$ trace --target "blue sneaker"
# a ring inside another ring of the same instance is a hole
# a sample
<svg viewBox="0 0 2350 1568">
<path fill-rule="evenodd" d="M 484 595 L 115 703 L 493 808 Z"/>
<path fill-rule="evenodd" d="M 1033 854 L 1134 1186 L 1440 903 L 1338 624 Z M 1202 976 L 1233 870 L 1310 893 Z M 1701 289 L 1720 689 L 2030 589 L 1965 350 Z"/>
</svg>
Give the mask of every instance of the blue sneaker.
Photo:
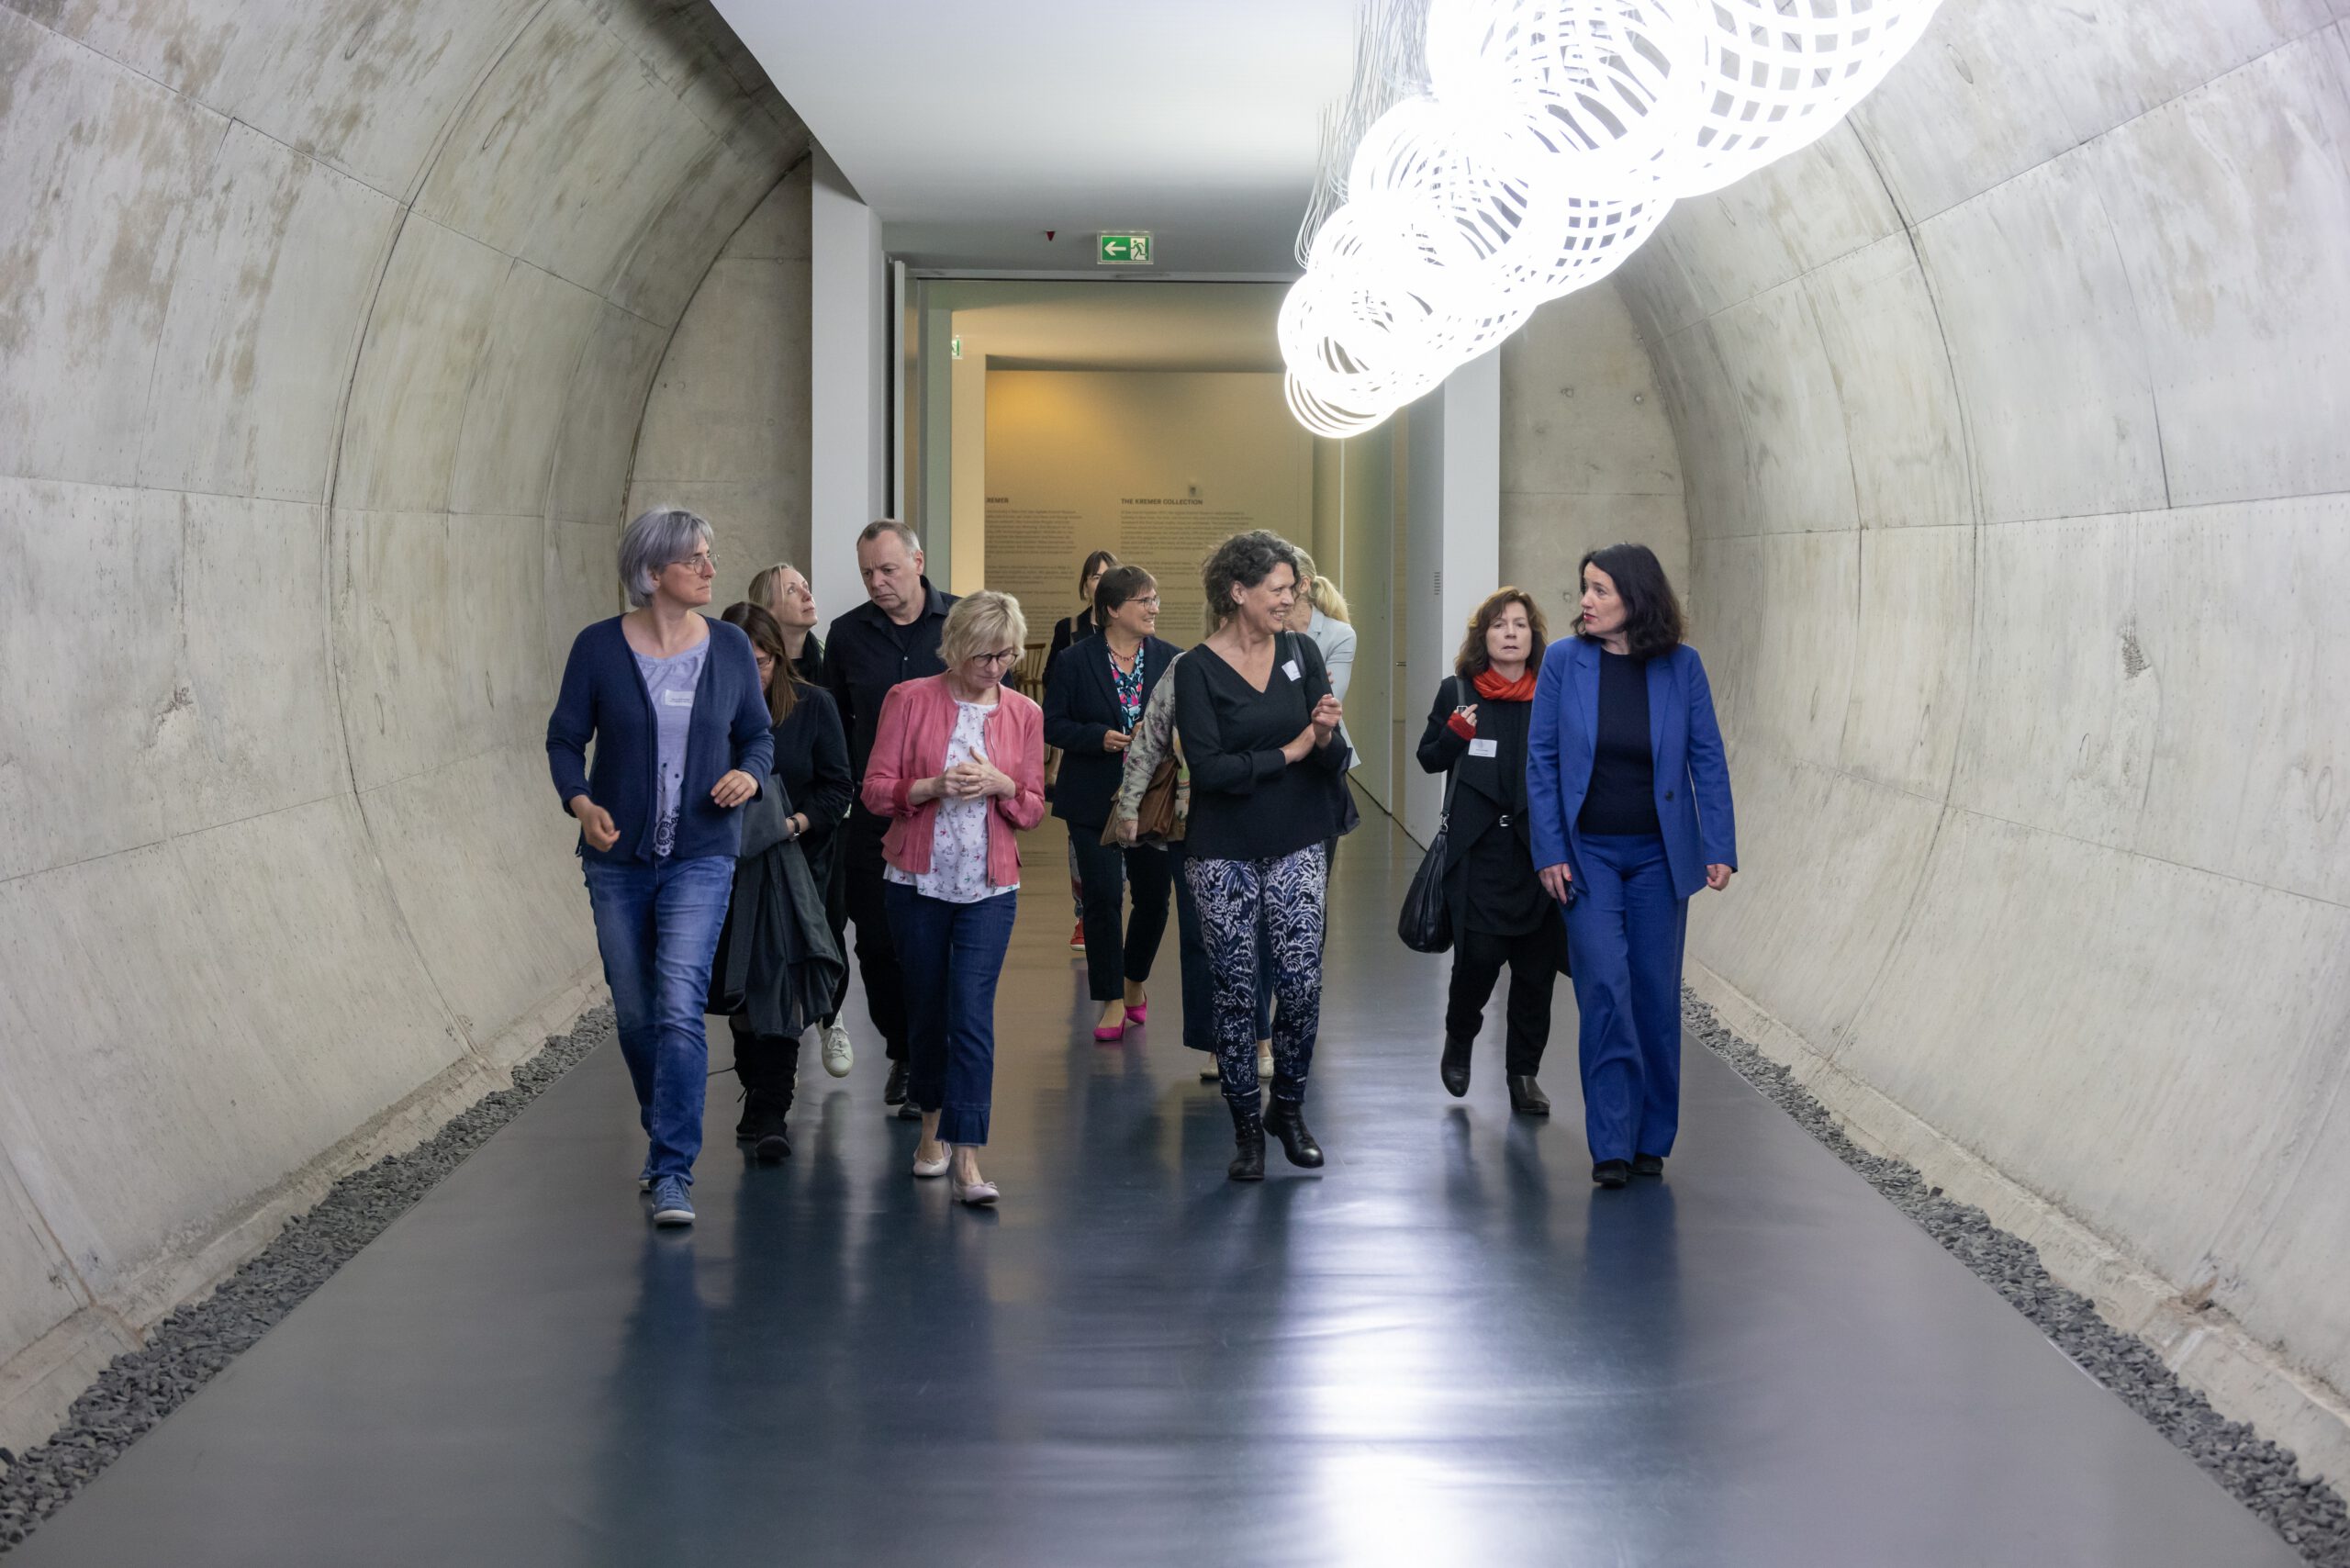
<svg viewBox="0 0 2350 1568">
<path fill-rule="evenodd" d="M 690 1202 L 686 1183 L 677 1177 L 668 1176 L 656 1179 L 653 1191 L 653 1221 L 657 1226 L 665 1226 L 691 1225 L 695 1220 L 695 1212 Z"/>
</svg>

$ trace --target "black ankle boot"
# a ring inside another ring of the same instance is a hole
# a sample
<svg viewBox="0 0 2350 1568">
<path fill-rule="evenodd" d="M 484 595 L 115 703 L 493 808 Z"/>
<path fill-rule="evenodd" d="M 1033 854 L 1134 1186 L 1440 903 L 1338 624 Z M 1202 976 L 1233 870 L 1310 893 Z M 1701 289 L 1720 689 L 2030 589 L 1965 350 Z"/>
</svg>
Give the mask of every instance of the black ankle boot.
<svg viewBox="0 0 2350 1568">
<path fill-rule="evenodd" d="M 1465 1096 L 1471 1082 L 1472 1039 L 1448 1035 L 1445 1039 L 1439 1070 L 1441 1081 L 1449 1093 L 1457 1099 Z"/>
<path fill-rule="evenodd" d="M 1622 1159 L 1610 1159 L 1596 1163 L 1593 1170 L 1593 1181 L 1601 1187 L 1607 1189 L 1621 1189 L 1628 1185 L 1631 1175 L 1631 1166 Z"/>
<path fill-rule="evenodd" d="M 1308 1169 L 1320 1168 L 1324 1163 L 1324 1153 L 1304 1121 L 1301 1103 L 1273 1099 L 1264 1117 L 1265 1130 L 1279 1139 L 1291 1164 Z"/>
<path fill-rule="evenodd" d="M 1513 1110 L 1517 1113 L 1538 1116 L 1548 1116 L 1551 1110 L 1550 1103 L 1532 1074 L 1517 1075 L 1507 1075 L 1505 1080 Z"/>
<path fill-rule="evenodd" d="M 1237 1182 L 1261 1182 L 1265 1174 L 1265 1127 L 1260 1111 L 1252 1101 L 1228 1101 L 1235 1126 L 1237 1153 L 1228 1169 L 1228 1179 Z"/>
<path fill-rule="evenodd" d="M 750 1094 L 744 1121 L 750 1131 L 737 1135 L 752 1145 L 753 1157 L 764 1163 L 773 1163 L 787 1158 L 791 1151 L 785 1127 L 792 1101 L 767 1091 L 755 1090 Z"/>
</svg>

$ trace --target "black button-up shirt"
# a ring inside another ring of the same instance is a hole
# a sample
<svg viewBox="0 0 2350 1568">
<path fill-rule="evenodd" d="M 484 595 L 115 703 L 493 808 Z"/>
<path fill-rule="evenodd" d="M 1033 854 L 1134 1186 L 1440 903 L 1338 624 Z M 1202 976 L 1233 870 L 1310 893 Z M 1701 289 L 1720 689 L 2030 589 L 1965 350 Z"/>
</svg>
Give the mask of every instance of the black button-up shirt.
<svg viewBox="0 0 2350 1568">
<path fill-rule="evenodd" d="M 848 739 L 851 772 L 861 786 L 876 737 L 881 707 L 889 689 L 901 683 L 945 672 L 939 651 L 946 617 L 957 596 L 935 590 L 925 577 L 920 580 L 924 596 L 923 612 L 901 627 L 868 600 L 834 619 L 823 644 L 825 683 L 836 701 Z"/>
</svg>

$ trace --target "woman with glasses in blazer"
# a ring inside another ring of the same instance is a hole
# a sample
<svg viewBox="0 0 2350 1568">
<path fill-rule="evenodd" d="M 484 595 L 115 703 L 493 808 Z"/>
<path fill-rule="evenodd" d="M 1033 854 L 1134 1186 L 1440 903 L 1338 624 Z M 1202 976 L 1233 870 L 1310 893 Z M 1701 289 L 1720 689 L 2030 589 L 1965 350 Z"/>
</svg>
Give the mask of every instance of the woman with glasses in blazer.
<svg viewBox="0 0 2350 1568">
<path fill-rule="evenodd" d="M 1167 924 L 1170 887 L 1169 859 L 1164 848 L 1102 843 L 1123 778 L 1125 753 L 1152 692 L 1181 650 L 1154 634 L 1160 605 L 1154 578 L 1139 566 L 1116 566 L 1102 574 L 1094 594 L 1096 634 L 1075 642 L 1051 662 L 1043 703 L 1044 739 L 1064 754 L 1051 811 L 1068 824 L 1070 850 L 1080 872 L 1090 993 L 1102 1007 L 1093 1033 L 1097 1042 L 1122 1040 L 1127 1025 L 1147 1023 L 1147 982 Z M 1121 915 L 1129 882 L 1133 890 L 1133 912 L 1122 936 Z"/>
</svg>

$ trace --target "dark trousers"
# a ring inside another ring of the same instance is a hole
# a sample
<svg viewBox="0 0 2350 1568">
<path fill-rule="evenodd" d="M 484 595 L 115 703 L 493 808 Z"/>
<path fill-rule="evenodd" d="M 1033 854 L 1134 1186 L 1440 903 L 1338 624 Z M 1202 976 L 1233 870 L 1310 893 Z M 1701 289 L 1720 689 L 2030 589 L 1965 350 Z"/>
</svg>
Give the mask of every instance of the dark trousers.
<svg viewBox="0 0 2350 1568">
<path fill-rule="evenodd" d="M 779 1110 L 789 1110 L 795 1097 L 797 1074 L 801 1040 L 800 1036 L 763 1036 L 752 1033 L 745 1012 L 730 1015 L 729 1024 L 733 1044 L 736 1078 L 743 1089 L 775 1103 Z"/>
<path fill-rule="evenodd" d="M 1680 1067 L 1680 993 L 1687 902 L 1673 892 L 1662 837 L 1583 835 L 1579 893 L 1567 913 L 1573 985 L 1581 1014 L 1579 1047 L 1590 1149 L 1595 1162 L 1671 1153 L 1677 1132 Z"/>
<path fill-rule="evenodd" d="M 881 843 L 888 821 L 867 812 L 861 805 L 855 808 L 843 832 L 847 918 L 856 924 L 855 953 L 872 1022 L 883 1036 L 887 1058 L 894 1062 L 909 1061 L 906 987 L 889 914 Z"/>
<path fill-rule="evenodd" d="M 1212 1055 L 1217 1050 L 1214 1028 L 1214 969 L 1202 930 L 1198 907 L 1184 872 L 1185 853 L 1181 840 L 1169 844 L 1166 851 L 1173 890 L 1179 944 L 1180 982 L 1183 1019 L 1183 1046 Z M 1270 947 L 1260 950 L 1254 1012 L 1255 1040 L 1270 1038 L 1272 998 L 1270 967 Z"/>
<path fill-rule="evenodd" d="M 1483 1010 L 1505 964 L 1511 976 L 1506 1005 L 1505 1072 L 1516 1077 L 1538 1072 L 1550 1031 L 1553 996 L 1561 937 L 1554 924 L 1547 923 L 1534 932 L 1519 935 L 1502 935 L 1465 929 L 1457 935 L 1445 1022 L 1446 1036 L 1464 1041 L 1473 1040 L 1481 1029 Z"/>
<path fill-rule="evenodd" d="M 1093 1001 L 1105 1002 L 1123 997 L 1123 981 L 1147 982 L 1167 924 L 1170 887 L 1167 853 L 1158 847 L 1125 847 L 1100 844 L 1100 829 L 1069 823 L 1070 854 L 1080 872 L 1090 992 Z M 1126 884 L 1133 887 L 1133 913 L 1120 939 Z"/>
<path fill-rule="evenodd" d="M 910 1056 L 909 1098 L 920 1110 L 941 1112 L 936 1137 L 945 1143 L 980 1146 L 988 1141 L 991 1092 L 995 992 L 1016 915 L 1016 890 L 965 904 L 932 899 L 903 884 L 885 883 L 888 910 L 906 973 Z"/>
<path fill-rule="evenodd" d="M 1252 861 L 1188 857 L 1183 868 L 1200 912 L 1203 934 L 1214 967 L 1215 1036 L 1222 1089 L 1225 1098 L 1254 1105 L 1260 1090 L 1253 1024 L 1264 988 L 1257 982 L 1260 963 L 1270 961 L 1278 1003 L 1271 1036 L 1275 1101 L 1302 1104 L 1318 1030 L 1326 872 L 1319 843 L 1286 856 Z"/>
</svg>

